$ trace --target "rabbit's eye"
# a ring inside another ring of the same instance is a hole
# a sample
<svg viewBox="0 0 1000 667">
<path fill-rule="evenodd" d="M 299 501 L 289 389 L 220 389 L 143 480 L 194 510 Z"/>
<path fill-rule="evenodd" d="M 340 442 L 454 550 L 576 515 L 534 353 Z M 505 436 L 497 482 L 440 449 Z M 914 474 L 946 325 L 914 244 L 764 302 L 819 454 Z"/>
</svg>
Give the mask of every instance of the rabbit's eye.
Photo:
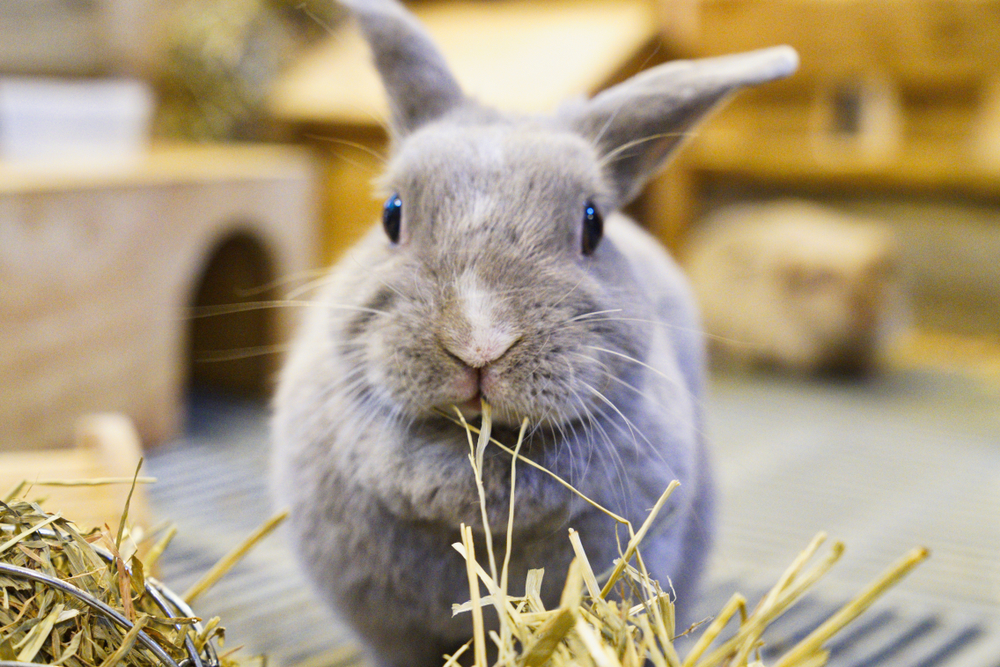
<svg viewBox="0 0 1000 667">
<path fill-rule="evenodd" d="M 584 212 L 582 234 L 582 251 L 584 255 L 589 255 L 593 253 L 602 238 L 603 232 L 603 219 L 596 207 L 591 201 L 585 203 Z"/>
<path fill-rule="evenodd" d="M 394 194 L 385 202 L 382 219 L 384 229 L 390 240 L 394 243 L 398 243 L 400 235 L 401 225 L 402 201 L 398 194 Z"/>
</svg>

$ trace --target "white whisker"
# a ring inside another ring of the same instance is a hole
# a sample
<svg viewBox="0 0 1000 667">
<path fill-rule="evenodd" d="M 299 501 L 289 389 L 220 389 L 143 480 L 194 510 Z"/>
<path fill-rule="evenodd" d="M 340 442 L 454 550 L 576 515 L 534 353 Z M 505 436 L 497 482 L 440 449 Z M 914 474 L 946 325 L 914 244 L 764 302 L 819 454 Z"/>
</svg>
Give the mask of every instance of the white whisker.
<svg viewBox="0 0 1000 667">
<path fill-rule="evenodd" d="M 342 310 L 360 312 L 367 312 L 382 315 L 388 314 L 384 311 L 357 306 L 344 305 L 320 301 L 284 300 L 199 306 L 193 306 L 188 309 L 188 319 L 202 318 L 268 309 L 311 307 L 321 307 L 333 310 Z"/>
<path fill-rule="evenodd" d="M 596 311 L 576 316 L 569 319 L 565 322 L 576 322 L 584 320 L 586 318 L 591 318 L 595 316 L 618 312 L 622 312 L 622 309 L 610 309 L 608 310 Z M 595 320 L 598 321 L 611 321 L 612 317 L 607 320 Z"/>
<path fill-rule="evenodd" d="M 276 354 L 281 354 L 287 352 L 290 346 L 289 342 L 279 344 L 238 348 L 226 350 L 200 351 L 196 353 L 195 363 L 214 363 L 232 361 Z"/>
<path fill-rule="evenodd" d="M 673 138 L 683 138 L 697 135 L 697 132 L 672 132 L 668 133 L 660 133 L 640 138 L 626 143 L 620 146 L 603 156 L 599 163 L 602 167 L 609 162 L 626 151 L 636 146 L 660 139 Z"/>
</svg>

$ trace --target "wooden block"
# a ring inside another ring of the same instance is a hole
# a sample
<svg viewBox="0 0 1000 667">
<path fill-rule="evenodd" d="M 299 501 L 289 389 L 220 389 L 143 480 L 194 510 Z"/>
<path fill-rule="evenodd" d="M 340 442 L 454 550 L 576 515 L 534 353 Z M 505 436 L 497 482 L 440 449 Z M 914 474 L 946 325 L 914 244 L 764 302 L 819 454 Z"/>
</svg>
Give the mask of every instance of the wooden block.
<svg viewBox="0 0 1000 667">
<path fill-rule="evenodd" d="M 138 435 L 133 424 L 124 414 L 105 413 L 85 416 L 77 422 L 75 446 L 67 449 L 0 453 L 0 494 L 5 495 L 24 480 L 30 484 L 17 494 L 29 500 L 44 499 L 41 506 L 50 513 L 58 512 L 84 529 L 106 525 L 116 532 L 130 487 L 129 483 L 98 486 L 63 486 L 31 485 L 34 481 L 57 480 L 83 480 L 105 478 L 133 478 L 142 453 Z M 151 526 L 144 485 L 137 485 L 129 505 L 129 525 Z"/>
</svg>

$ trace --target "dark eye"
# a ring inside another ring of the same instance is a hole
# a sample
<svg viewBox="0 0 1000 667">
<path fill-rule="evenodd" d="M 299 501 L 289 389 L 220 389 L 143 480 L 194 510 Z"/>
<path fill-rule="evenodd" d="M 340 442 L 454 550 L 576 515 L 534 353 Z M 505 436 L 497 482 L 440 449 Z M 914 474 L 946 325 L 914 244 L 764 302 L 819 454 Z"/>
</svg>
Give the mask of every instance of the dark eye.
<svg viewBox="0 0 1000 667">
<path fill-rule="evenodd" d="M 402 201 L 398 194 L 394 194 L 385 202 L 382 220 L 384 229 L 390 240 L 394 243 L 398 243 L 400 235 L 401 225 Z"/>
<path fill-rule="evenodd" d="M 582 232 L 582 251 L 584 255 L 589 255 L 593 253 L 602 238 L 603 232 L 603 219 L 596 207 L 590 200 L 585 205 Z"/>
</svg>

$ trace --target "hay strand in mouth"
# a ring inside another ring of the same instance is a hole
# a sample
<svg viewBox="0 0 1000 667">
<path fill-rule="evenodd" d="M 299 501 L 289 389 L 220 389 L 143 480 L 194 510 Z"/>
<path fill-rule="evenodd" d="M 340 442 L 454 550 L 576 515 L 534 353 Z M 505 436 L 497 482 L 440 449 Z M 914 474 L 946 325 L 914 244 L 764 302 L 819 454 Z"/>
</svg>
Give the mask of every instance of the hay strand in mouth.
<svg viewBox="0 0 1000 667">
<path fill-rule="evenodd" d="M 630 535 L 633 535 L 629 521 L 611 511 L 589 498 L 564 479 L 541 465 L 521 454 L 516 454 L 517 460 L 530 466 L 549 476 L 559 484 L 588 504 L 623 525 L 628 526 Z M 482 431 L 469 423 L 461 416 L 457 419 L 444 411 L 438 411 L 439 415 L 463 427 L 471 434 L 478 434 Z M 514 450 L 495 439 L 490 437 L 488 441 L 510 455 L 515 456 Z"/>
<path fill-rule="evenodd" d="M 461 528 L 462 544 L 465 549 L 468 579 L 471 596 L 471 610 L 473 621 L 473 648 L 476 667 L 486 667 L 486 648 L 484 624 L 479 588 L 479 580 L 477 575 L 474 542 L 471 528 L 463 524 Z"/>
<path fill-rule="evenodd" d="M 501 574 L 501 589 L 506 593 L 508 589 L 508 578 L 509 562 L 512 549 L 513 530 L 515 507 L 516 473 L 516 465 L 520 455 L 520 451 L 529 423 L 528 418 L 522 420 L 517 442 L 514 449 L 511 461 L 510 490 L 510 501 L 508 511 L 508 519 L 506 539 L 506 549 Z"/>
</svg>

